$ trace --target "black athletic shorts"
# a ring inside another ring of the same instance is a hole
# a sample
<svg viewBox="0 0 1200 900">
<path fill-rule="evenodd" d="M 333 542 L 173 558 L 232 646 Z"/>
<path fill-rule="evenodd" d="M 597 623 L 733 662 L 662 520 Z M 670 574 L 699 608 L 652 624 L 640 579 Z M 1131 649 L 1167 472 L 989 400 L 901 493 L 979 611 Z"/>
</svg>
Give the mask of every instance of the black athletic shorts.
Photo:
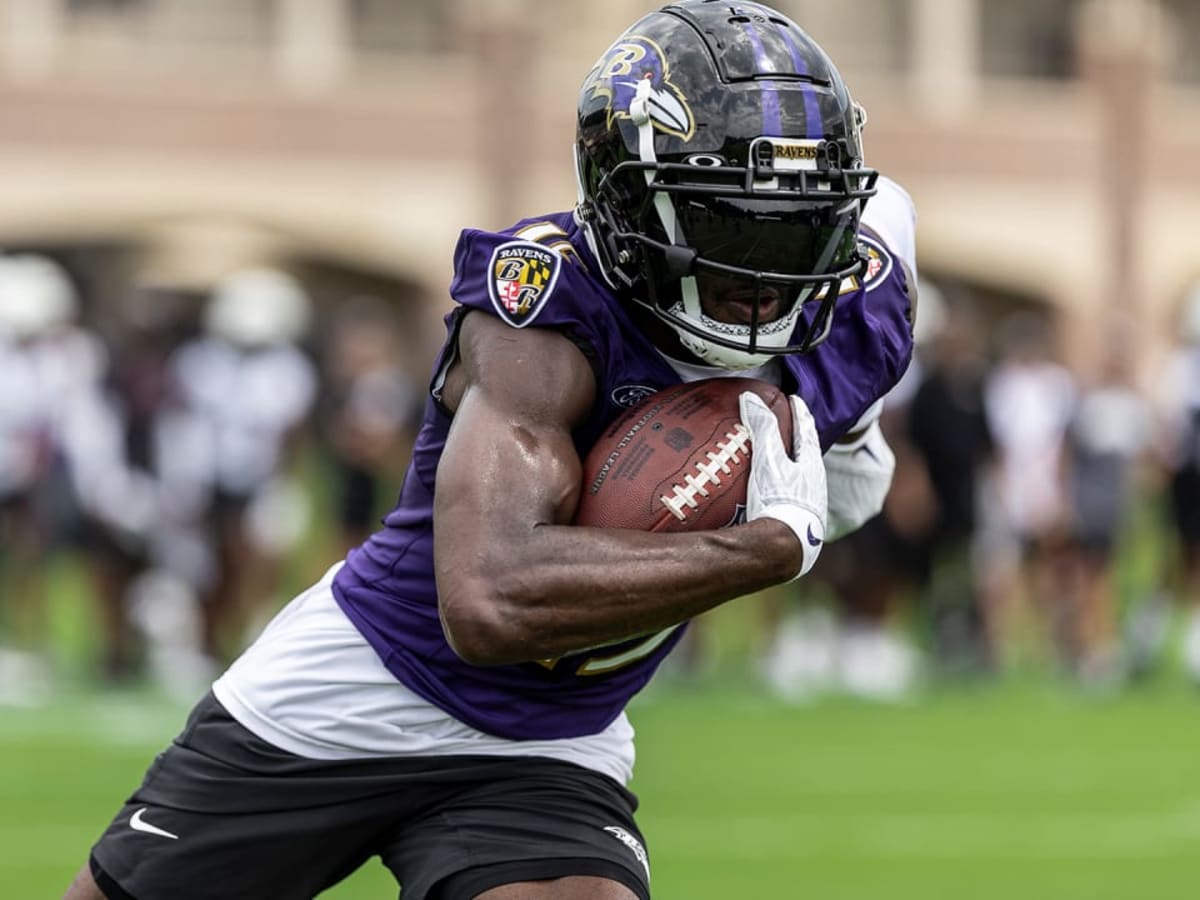
<svg viewBox="0 0 1200 900">
<path fill-rule="evenodd" d="M 143 781 L 92 850 L 91 867 L 98 884 L 111 900 L 212 900 L 308 900 L 343 879 L 373 856 L 379 856 L 401 884 L 404 900 L 468 900 L 484 890 L 504 884 L 579 875 L 598 876 L 621 882 L 643 900 L 650 897 L 648 864 L 643 841 L 633 818 L 637 798 L 611 778 L 566 762 L 537 757 L 454 756 L 388 760 L 316 761 L 293 755 L 259 739 L 234 720 L 210 693 L 194 709 L 182 733 L 154 760 Z"/>
</svg>

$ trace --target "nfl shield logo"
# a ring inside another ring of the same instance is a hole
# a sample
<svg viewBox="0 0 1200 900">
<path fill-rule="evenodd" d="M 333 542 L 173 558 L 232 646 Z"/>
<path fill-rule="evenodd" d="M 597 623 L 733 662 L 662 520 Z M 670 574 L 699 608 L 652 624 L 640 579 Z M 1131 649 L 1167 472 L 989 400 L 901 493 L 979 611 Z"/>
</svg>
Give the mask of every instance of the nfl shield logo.
<svg viewBox="0 0 1200 900">
<path fill-rule="evenodd" d="M 494 251 L 490 265 L 489 292 L 493 305 L 500 316 L 511 325 L 520 328 L 532 322 L 548 300 L 558 276 L 561 260 L 559 255 L 540 246 L 526 241 L 513 241 L 501 245 Z"/>
</svg>

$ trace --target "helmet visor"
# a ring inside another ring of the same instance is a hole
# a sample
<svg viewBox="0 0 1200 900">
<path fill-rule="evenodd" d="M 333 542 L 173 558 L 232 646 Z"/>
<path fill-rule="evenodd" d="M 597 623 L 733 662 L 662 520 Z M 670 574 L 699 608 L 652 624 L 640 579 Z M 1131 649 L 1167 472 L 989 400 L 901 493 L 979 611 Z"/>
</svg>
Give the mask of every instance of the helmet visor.
<svg viewBox="0 0 1200 900">
<path fill-rule="evenodd" d="M 679 225 L 684 243 L 696 251 L 701 267 L 705 261 L 742 270 L 770 281 L 772 275 L 789 277 L 821 276 L 841 270 L 853 256 L 858 204 L 839 205 L 846 211 L 839 213 L 834 204 L 711 197 L 678 197 L 676 204 Z"/>
</svg>

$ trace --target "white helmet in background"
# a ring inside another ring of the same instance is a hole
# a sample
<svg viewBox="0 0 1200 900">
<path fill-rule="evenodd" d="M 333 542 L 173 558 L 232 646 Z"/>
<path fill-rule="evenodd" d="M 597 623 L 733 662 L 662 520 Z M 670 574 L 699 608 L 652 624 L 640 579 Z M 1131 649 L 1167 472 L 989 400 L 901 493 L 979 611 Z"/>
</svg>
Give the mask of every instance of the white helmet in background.
<svg viewBox="0 0 1200 900">
<path fill-rule="evenodd" d="M 312 317 L 311 301 L 299 281 L 287 273 L 267 268 L 252 268 L 235 272 L 218 283 L 205 309 L 204 326 L 208 332 L 243 346 L 299 341 L 308 333 Z"/>
<path fill-rule="evenodd" d="M 0 255 L 0 334 L 19 340 L 42 335 L 72 320 L 78 312 L 78 297 L 74 284 L 60 265 L 49 258 L 31 254 Z"/>
</svg>

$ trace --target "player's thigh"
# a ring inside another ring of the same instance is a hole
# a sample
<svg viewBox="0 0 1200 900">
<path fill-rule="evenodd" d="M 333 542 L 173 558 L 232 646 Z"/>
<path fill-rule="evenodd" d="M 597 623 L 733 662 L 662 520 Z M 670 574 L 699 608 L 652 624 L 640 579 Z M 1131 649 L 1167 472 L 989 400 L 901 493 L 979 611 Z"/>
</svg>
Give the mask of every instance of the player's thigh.
<svg viewBox="0 0 1200 900">
<path fill-rule="evenodd" d="M 626 886 L 612 880 L 582 876 L 577 876 L 548 881 L 519 883 L 501 886 L 478 894 L 474 900 L 638 900 L 637 895 Z"/>
<path fill-rule="evenodd" d="M 616 781 L 590 769 L 562 761 L 532 757 L 482 759 L 458 758 L 475 779 L 423 817 L 406 823 L 380 852 L 384 862 L 396 875 L 406 900 L 473 900 L 478 897 L 593 898 L 608 900 L 649 900 L 649 858 L 634 818 L 636 798 Z M 451 758 L 440 761 L 443 766 L 456 762 Z"/>
</svg>

